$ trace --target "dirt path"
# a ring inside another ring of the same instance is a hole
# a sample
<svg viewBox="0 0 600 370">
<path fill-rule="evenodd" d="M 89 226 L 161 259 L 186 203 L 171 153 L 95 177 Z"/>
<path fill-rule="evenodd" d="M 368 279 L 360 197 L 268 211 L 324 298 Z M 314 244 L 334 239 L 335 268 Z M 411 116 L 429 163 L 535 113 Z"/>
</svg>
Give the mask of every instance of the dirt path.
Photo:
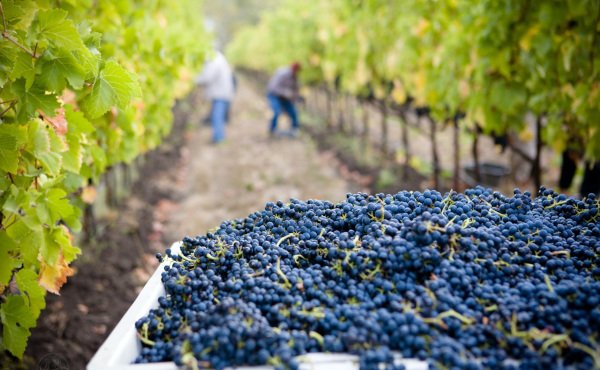
<svg viewBox="0 0 600 370">
<path fill-rule="evenodd" d="M 316 198 L 334 201 L 342 200 L 350 189 L 348 184 L 338 176 L 335 163 L 331 156 L 319 153 L 308 135 L 301 134 L 299 138 L 268 138 L 267 125 L 270 115 L 265 98 L 251 89 L 247 83 L 241 82 L 232 110 L 232 119 L 226 130 L 226 141 L 218 145 L 209 145 L 211 130 L 206 126 L 194 132 L 184 154 L 187 164 L 180 169 L 185 182 L 179 190 L 179 199 L 164 216 L 164 241 L 176 241 L 187 235 L 192 236 L 205 233 L 227 219 L 244 217 L 250 213 L 262 209 L 267 201 Z M 280 127 L 286 130 L 289 126 L 288 117 L 281 117 Z"/>
<path fill-rule="evenodd" d="M 132 193 L 120 208 L 111 212 L 111 218 L 99 221 L 99 234 L 93 245 L 83 246 L 83 254 L 75 264 L 78 273 L 61 289 L 61 296 L 47 294 L 47 306 L 38 320 L 38 327 L 33 331 L 23 363 L 17 364 L 0 357 L 0 368 L 41 369 L 40 359 L 48 356 L 65 360 L 70 370 L 83 369 L 133 301 L 157 265 L 154 254 L 187 235 L 193 236 L 205 233 L 225 220 L 241 217 L 263 208 L 267 201 L 319 198 L 334 201 L 342 200 L 348 191 L 363 190 L 342 180 L 337 173 L 338 163 L 332 154 L 319 153 L 315 145 L 305 133 L 298 138 L 268 139 L 267 124 L 270 114 L 265 98 L 256 92 L 241 78 L 230 125 L 226 129 L 226 142 L 216 146 L 210 144 L 211 129 L 199 123 L 206 108 L 199 96 L 187 99 L 175 110 L 176 130 L 162 147 L 149 155 L 142 177 L 134 186 Z M 287 128 L 288 122 L 286 117 L 281 122 L 283 128 Z"/>
</svg>

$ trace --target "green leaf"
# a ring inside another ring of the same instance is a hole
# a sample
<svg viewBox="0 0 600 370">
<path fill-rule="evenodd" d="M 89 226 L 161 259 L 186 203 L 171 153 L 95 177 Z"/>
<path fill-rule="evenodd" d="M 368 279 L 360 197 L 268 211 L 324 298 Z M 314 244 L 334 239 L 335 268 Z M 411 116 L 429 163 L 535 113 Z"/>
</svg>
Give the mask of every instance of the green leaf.
<svg viewBox="0 0 600 370">
<path fill-rule="evenodd" d="M 18 245 L 7 235 L 5 231 L 0 231 L 0 287 L 8 285 L 9 282 L 12 276 L 12 272 L 15 268 L 19 268 L 23 264 L 10 253 L 18 248 Z"/>
<path fill-rule="evenodd" d="M 90 123 L 81 111 L 74 111 L 72 105 L 65 105 L 65 116 L 68 123 L 69 133 L 79 133 L 88 134 L 94 132 L 95 130 L 94 126 Z"/>
<path fill-rule="evenodd" d="M 36 70 L 35 72 L 34 60 L 31 55 L 24 52 L 19 52 L 16 56 L 13 68 L 10 76 L 14 81 L 20 78 L 24 78 L 26 82 L 25 86 L 27 90 L 32 86 L 35 78 Z"/>
<path fill-rule="evenodd" d="M 99 117 L 108 111 L 111 107 L 116 106 L 123 108 L 128 105 L 132 98 L 141 94 L 139 85 L 134 75 L 127 71 L 117 63 L 113 61 L 108 61 L 104 67 L 94 85 L 91 93 L 84 101 L 83 106 L 91 118 L 95 118 Z"/>
<path fill-rule="evenodd" d="M 60 106 L 54 94 L 46 94 L 44 89 L 35 84 L 29 89 L 26 88 L 24 79 L 18 79 L 13 85 L 13 90 L 18 96 L 19 102 L 17 105 L 17 119 L 22 122 L 26 122 L 31 118 L 36 116 L 37 109 L 39 109 L 49 116 L 53 116 L 55 111 Z"/>
<path fill-rule="evenodd" d="M 85 80 L 85 74 L 80 65 L 74 58 L 72 54 L 66 52 L 58 56 L 50 58 L 44 55 L 45 59 L 41 64 L 42 72 L 40 76 L 40 80 L 47 89 L 52 91 L 61 92 L 65 87 L 67 81 L 70 85 L 70 86 L 77 90 L 81 89 Z"/>
<path fill-rule="evenodd" d="M 67 193 L 63 190 L 58 188 L 54 188 L 49 190 L 46 194 L 45 199 L 48 206 L 52 222 L 55 223 L 61 219 L 66 218 L 73 214 L 74 210 L 72 209 L 74 208 L 69 202 L 67 197 Z"/>
<path fill-rule="evenodd" d="M 42 233 L 43 235 L 43 241 L 40 246 L 40 253 L 44 261 L 49 265 L 53 265 L 57 262 L 61 249 L 60 242 L 65 241 L 58 235 L 54 234 L 53 230 L 43 229 Z"/>
<path fill-rule="evenodd" d="M 0 311 L 1 316 L 4 323 L 17 323 L 23 327 L 30 328 L 34 326 L 36 319 L 29 310 L 29 308 L 22 296 L 12 295 L 6 298 L 6 302 L 1 306 Z"/>
<path fill-rule="evenodd" d="M 30 198 L 31 200 L 30 194 L 25 190 L 12 184 L 11 184 L 8 195 L 2 206 L 2 210 L 14 214 L 19 214 L 20 208 L 29 208 Z"/>
<path fill-rule="evenodd" d="M 519 113 L 519 110 L 524 107 L 527 95 L 523 87 L 517 84 L 503 81 L 496 81 L 490 90 L 490 102 L 499 110 L 511 114 Z"/>
<path fill-rule="evenodd" d="M 59 136 L 55 130 L 49 126 L 47 126 L 47 129 L 50 142 L 50 150 L 53 152 L 63 152 L 69 149 L 67 146 L 66 141 L 63 136 Z"/>
<path fill-rule="evenodd" d="M 66 172 L 62 183 L 66 191 L 70 193 L 77 191 L 80 187 L 84 187 L 87 183 L 87 177 L 82 175 L 81 173 Z"/>
<path fill-rule="evenodd" d="M 79 35 L 76 28 L 71 20 L 67 19 L 67 11 L 60 9 L 51 9 L 53 10 L 38 11 L 37 18 L 38 32 L 50 42 L 55 45 L 69 51 L 85 48 L 85 46 Z"/>
<path fill-rule="evenodd" d="M 31 228 L 21 219 L 6 230 L 8 236 L 14 240 L 19 246 L 24 263 L 30 266 L 35 266 L 39 265 L 38 258 L 40 247 L 45 242 L 43 233 L 40 225 L 33 229 Z"/>
<path fill-rule="evenodd" d="M 62 234 L 63 239 L 64 237 L 63 251 L 63 255 L 65 262 L 69 263 L 73 261 L 77 256 L 81 254 L 81 249 L 77 247 L 72 245 L 68 236 L 64 234 L 64 230 L 61 230 Z M 62 236 L 56 235 L 55 238 L 59 238 Z"/>
<path fill-rule="evenodd" d="M 35 326 L 36 318 L 33 313 L 29 308 L 22 296 L 12 295 L 7 297 L 6 301 L 0 307 L 0 318 L 3 325 L 3 342 L 6 347 L 15 357 L 22 358 L 28 338 L 30 334 L 29 328 Z"/>
<path fill-rule="evenodd" d="M 22 327 L 15 324 L 4 324 L 3 327 L 3 341 L 7 350 L 11 352 L 12 354 L 18 358 L 22 358 L 24 353 L 27 341 L 30 335 L 30 330 Z"/>
<path fill-rule="evenodd" d="M 90 147 L 90 151 L 94 162 L 94 168 L 97 174 L 102 173 L 106 167 L 107 163 L 106 152 L 104 151 L 100 148 L 96 146 Z"/>
<path fill-rule="evenodd" d="M 18 169 L 19 159 L 19 153 L 17 150 L 17 138 L 10 132 L 10 128 L 3 124 L 0 128 L 0 169 L 1 169 L 7 172 L 16 173 Z"/>
<path fill-rule="evenodd" d="M 3 88 L 9 81 L 13 80 L 10 76 L 15 62 L 17 50 L 8 43 L 6 42 L 0 42 L 0 88 Z"/>
<path fill-rule="evenodd" d="M 25 296 L 34 317 L 37 319 L 42 309 L 45 308 L 45 289 L 40 286 L 38 282 L 38 274 L 32 270 L 28 269 L 21 269 L 16 275 L 16 282 L 21 294 Z"/>
<path fill-rule="evenodd" d="M 19 148 L 26 140 L 25 126 L 13 124 L 0 124 L 0 169 L 14 174 L 17 172 L 19 163 Z"/>
<path fill-rule="evenodd" d="M 29 122 L 29 135 L 28 148 L 41 163 L 45 170 L 52 175 L 58 175 L 62 165 L 62 156 L 54 150 L 57 144 L 51 140 L 54 133 L 49 131 L 49 129 L 38 119 Z"/>
<path fill-rule="evenodd" d="M 35 119 L 28 124 L 28 130 L 29 136 L 28 147 L 32 153 L 36 155 L 40 153 L 46 152 L 50 150 L 50 140 L 47 129 L 43 123 L 39 119 Z"/>
<path fill-rule="evenodd" d="M 75 173 L 79 173 L 83 160 L 83 152 L 81 146 L 81 139 L 82 135 L 68 133 L 67 136 L 68 150 L 62 154 L 63 164 L 63 168 L 68 171 Z"/>
<path fill-rule="evenodd" d="M 27 224 L 33 226 L 38 224 L 39 223 L 43 225 L 44 224 L 52 224 L 50 216 L 50 212 L 47 205 L 42 198 L 42 202 L 40 202 L 38 197 L 38 202 L 34 208 L 36 217 L 35 220 L 35 224 Z M 30 218 L 26 218 L 23 220 L 31 220 L 31 216 Z"/>
<path fill-rule="evenodd" d="M 51 152 L 46 152 L 38 154 L 38 158 L 47 172 L 52 175 L 57 175 L 60 170 L 62 162 L 62 158 L 59 153 Z"/>
</svg>

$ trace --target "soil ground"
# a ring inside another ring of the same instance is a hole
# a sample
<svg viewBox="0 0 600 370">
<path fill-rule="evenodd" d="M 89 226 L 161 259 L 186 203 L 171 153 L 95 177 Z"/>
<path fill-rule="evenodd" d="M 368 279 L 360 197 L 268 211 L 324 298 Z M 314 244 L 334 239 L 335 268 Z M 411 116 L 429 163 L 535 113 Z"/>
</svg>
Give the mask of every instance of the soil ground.
<svg viewBox="0 0 600 370">
<path fill-rule="evenodd" d="M 332 152 L 320 151 L 307 134 L 303 133 L 297 138 L 268 138 L 267 125 L 270 114 L 264 97 L 241 78 L 238 93 L 232 109 L 231 121 L 226 129 L 226 141 L 217 145 L 210 144 L 211 130 L 200 122 L 207 109 L 199 94 L 194 94 L 175 108 L 175 125 L 173 133 L 159 149 L 149 154 L 142 170 L 142 178 L 135 183 L 132 193 L 120 207 L 98 223 L 99 232 L 92 246 L 84 246 L 83 255 L 75 264 L 78 273 L 62 288 L 60 296 L 47 295 L 47 306 L 32 333 L 22 368 L 41 369 L 41 360 L 49 355 L 65 361 L 68 369 L 83 369 L 133 301 L 157 265 L 154 254 L 186 236 L 203 234 L 228 219 L 242 217 L 263 208 L 266 201 L 315 198 L 341 201 L 347 192 L 367 191 L 366 182 L 351 181 L 358 176 L 351 170 L 341 165 Z M 290 125 L 284 116 L 279 125 L 285 130 Z"/>
</svg>

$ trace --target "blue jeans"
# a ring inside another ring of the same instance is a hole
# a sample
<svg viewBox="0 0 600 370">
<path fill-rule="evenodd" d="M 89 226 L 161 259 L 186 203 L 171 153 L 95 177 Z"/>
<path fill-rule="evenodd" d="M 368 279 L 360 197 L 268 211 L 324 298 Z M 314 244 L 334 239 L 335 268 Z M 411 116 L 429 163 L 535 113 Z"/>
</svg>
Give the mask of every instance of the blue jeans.
<svg viewBox="0 0 600 370">
<path fill-rule="evenodd" d="M 213 99 L 212 104 L 211 115 L 211 123 L 213 131 L 213 142 L 218 143 L 225 139 L 225 123 L 227 119 L 227 114 L 229 107 L 229 101 L 218 99 Z"/>
<path fill-rule="evenodd" d="M 290 117 L 292 125 L 292 129 L 297 129 L 299 125 L 296 110 L 294 105 L 292 101 L 284 98 L 278 97 L 272 94 L 268 94 L 267 97 L 272 110 L 273 110 L 273 117 L 271 121 L 270 128 L 270 132 L 276 131 L 278 118 L 282 110 Z"/>
</svg>

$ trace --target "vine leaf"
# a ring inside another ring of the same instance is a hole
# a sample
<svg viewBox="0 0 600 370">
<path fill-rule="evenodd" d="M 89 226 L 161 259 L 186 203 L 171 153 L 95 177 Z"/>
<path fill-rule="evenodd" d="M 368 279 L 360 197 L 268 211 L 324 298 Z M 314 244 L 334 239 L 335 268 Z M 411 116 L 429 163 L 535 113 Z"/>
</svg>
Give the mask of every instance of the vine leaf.
<svg viewBox="0 0 600 370">
<path fill-rule="evenodd" d="M 39 285 L 48 291 L 55 294 L 59 295 L 59 290 L 66 281 L 68 277 L 73 275 L 74 271 L 65 261 L 62 253 L 60 253 L 55 264 L 47 264 L 46 261 L 42 261 L 39 278 Z"/>
<path fill-rule="evenodd" d="M 29 131 L 28 146 L 29 151 L 39 160 L 46 171 L 52 175 L 57 175 L 62 167 L 62 156 L 58 153 L 67 149 L 65 145 L 57 136 L 53 130 L 49 130 L 40 119 L 35 119 L 30 122 L 28 127 Z"/>
<path fill-rule="evenodd" d="M 51 9 L 53 10 L 39 11 L 37 14 L 36 24 L 39 34 L 53 44 L 66 50 L 75 50 L 85 48 L 85 46 L 79 35 L 79 34 L 72 21 L 66 18 L 68 14 L 65 10 L 59 9 Z"/>
<path fill-rule="evenodd" d="M 18 287 L 21 292 L 24 293 L 25 297 L 30 309 L 33 313 L 34 317 L 37 318 L 46 305 L 45 300 L 45 291 L 38 283 L 38 276 L 33 270 L 27 269 L 22 269 L 16 274 L 15 279 Z"/>
<path fill-rule="evenodd" d="M 45 57 L 43 62 L 41 64 L 44 73 L 39 76 L 41 82 L 49 91 L 61 92 L 66 86 L 67 81 L 74 89 L 78 90 L 82 88 L 85 81 L 85 73 L 81 67 L 74 58 L 71 52 L 60 55 L 56 57 L 50 58 Z"/>
<path fill-rule="evenodd" d="M 62 258 L 61 246 L 54 233 L 46 229 L 46 230 L 39 232 L 44 235 L 42 235 L 40 247 L 40 255 L 42 259 L 42 265 L 47 264 L 52 266 L 60 264 L 60 258 Z"/>
<path fill-rule="evenodd" d="M 0 169 L 4 171 L 12 173 L 16 173 L 18 169 L 19 157 L 19 153 L 17 150 L 17 139 L 6 125 L 2 125 L 0 128 Z"/>
<path fill-rule="evenodd" d="M 47 216 L 45 218 L 45 222 L 52 225 L 56 224 L 59 220 L 67 218 L 73 214 L 74 210 L 73 206 L 69 202 L 66 191 L 59 188 L 52 188 L 38 198 L 37 206 L 37 210 L 42 209 Z"/>
<path fill-rule="evenodd" d="M 6 300 L 0 307 L 0 316 L 3 326 L 3 343 L 10 352 L 18 358 L 22 358 L 25 348 L 27 340 L 30 334 L 29 328 L 35 326 L 36 318 L 21 295 L 9 295 Z"/>
<path fill-rule="evenodd" d="M 0 234 L 0 294 L 8 284 L 12 276 L 12 271 L 22 265 L 22 262 L 14 258 L 9 252 L 15 250 L 18 246 L 3 230 Z"/>
<path fill-rule="evenodd" d="M 7 235 L 15 241 L 19 246 L 19 250 L 25 264 L 35 266 L 39 263 L 38 258 L 40 247 L 44 242 L 44 237 L 42 232 L 39 228 L 31 229 L 23 220 L 19 220 L 7 230 Z"/>
<path fill-rule="evenodd" d="M 78 174 L 80 170 L 83 162 L 83 152 L 81 143 L 82 139 L 82 135 L 68 133 L 67 138 L 68 150 L 62 154 L 63 160 L 63 168 L 68 171 Z"/>
<path fill-rule="evenodd" d="M 91 94 L 83 101 L 83 106 L 91 118 L 95 118 L 99 117 L 108 111 L 111 107 L 116 106 L 120 108 L 124 108 L 128 105 L 132 98 L 140 96 L 141 93 L 139 85 L 134 75 L 130 73 L 114 61 L 108 61 L 104 67 L 94 85 Z"/>
<path fill-rule="evenodd" d="M 68 123 L 69 133 L 88 134 L 94 132 L 95 130 L 94 126 L 89 122 L 81 111 L 74 111 L 72 105 L 65 105 L 65 116 Z"/>
<path fill-rule="evenodd" d="M 44 116 L 45 121 L 49 123 L 53 127 L 57 135 L 64 136 L 68 131 L 68 124 L 65 116 L 65 112 L 63 107 L 56 109 L 56 115 L 53 117 Z"/>
<path fill-rule="evenodd" d="M 24 78 L 26 82 L 25 84 L 25 88 L 28 89 L 32 86 L 35 78 L 36 70 L 35 72 L 34 59 L 30 55 L 22 51 L 17 53 L 11 73 L 10 77 L 14 80 L 16 80 L 20 78 Z"/>
<path fill-rule="evenodd" d="M 46 93 L 44 89 L 36 84 L 27 89 L 24 79 L 19 79 L 12 84 L 13 91 L 17 94 L 19 100 L 19 104 L 17 104 L 17 119 L 22 122 L 25 122 L 35 115 L 37 109 L 39 109 L 48 115 L 52 115 L 59 105 L 55 95 Z"/>
</svg>

